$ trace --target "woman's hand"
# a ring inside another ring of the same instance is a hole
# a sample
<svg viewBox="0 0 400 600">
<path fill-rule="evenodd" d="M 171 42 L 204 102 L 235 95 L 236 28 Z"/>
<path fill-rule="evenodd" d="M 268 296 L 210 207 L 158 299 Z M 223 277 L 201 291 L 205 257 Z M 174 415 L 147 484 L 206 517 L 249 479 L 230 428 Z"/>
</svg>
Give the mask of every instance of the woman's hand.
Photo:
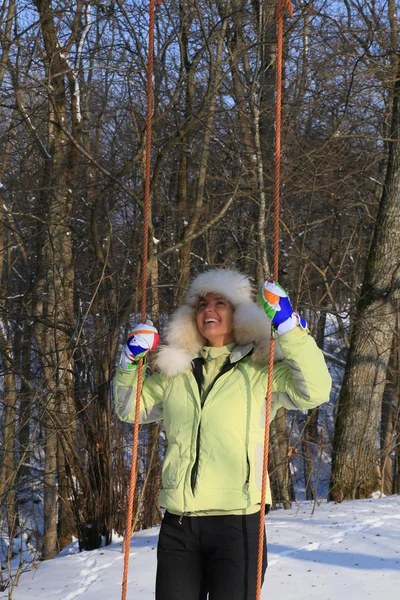
<svg viewBox="0 0 400 600">
<path fill-rule="evenodd" d="M 137 361 L 147 355 L 149 351 L 153 351 L 158 345 L 160 341 L 160 337 L 157 330 L 153 325 L 152 321 L 148 320 L 145 324 L 141 323 L 137 325 L 129 335 L 127 343 L 122 352 L 120 364 L 125 369 L 136 369 Z"/>
<path fill-rule="evenodd" d="M 260 301 L 266 314 L 271 320 L 274 329 L 278 335 L 282 335 L 293 329 L 298 325 L 303 329 L 307 329 L 307 324 L 305 320 L 301 318 L 298 314 L 293 312 L 293 309 L 286 291 L 280 284 L 272 279 L 268 279 L 262 284 L 260 292 Z"/>
</svg>

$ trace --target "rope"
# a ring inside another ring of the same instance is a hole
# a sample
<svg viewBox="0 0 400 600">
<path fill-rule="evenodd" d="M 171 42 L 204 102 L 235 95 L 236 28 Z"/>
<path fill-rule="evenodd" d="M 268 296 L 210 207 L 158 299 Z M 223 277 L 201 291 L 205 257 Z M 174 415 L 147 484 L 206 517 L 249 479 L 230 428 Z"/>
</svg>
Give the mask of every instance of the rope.
<svg viewBox="0 0 400 600">
<path fill-rule="evenodd" d="M 282 68 L 283 46 L 283 18 L 284 2 L 291 18 L 293 14 L 291 0 L 278 0 L 277 23 L 277 49 L 276 72 L 276 109 L 275 152 L 274 195 L 273 275 L 273 279 L 278 280 L 279 240 L 280 184 L 281 150 L 281 114 L 282 92 Z M 272 389 L 274 358 L 274 347 L 275 341 L 271 329 L 268 374 L 268 380 L 266 398 L 266 408 L 264 442 L 263 467 L 261 497 L 260 522 L 256 593 L 256 600 L 261 600 L 263 554 L 265 512 L 264 510 L 266 498 L 268 463 L 270 417 L 272 398 Z"/>
<path fill-rule="evenodd" d="M 141 292 L 141 322 L 144 323 L 146 318 L 146 292 L 148 261 L 148 236 L 149 230 L 151 168 L 151 130 L 153 106 L 152 108 L 153 92 L 152 87 L 154 47 L 154 24 L 155 0 L 150 0 L 149 13 L 148 52 L 147 83 L 147 104 L 146 127 L 145 164 L 144 190 L 143 237 L 143 246 Z M 131 536 L 134 497 L 136 482 L 136 473 L 138 442 L 140 402 L 143 371 L 143 358 L 140 358 L 138 367 L 136 401 L 130 478 L 128 507 L 124 543 L 124 564 L 121 600 L 126 600 Z M 157 0 L 159 6 L 162 0 Z"/>
</svg>

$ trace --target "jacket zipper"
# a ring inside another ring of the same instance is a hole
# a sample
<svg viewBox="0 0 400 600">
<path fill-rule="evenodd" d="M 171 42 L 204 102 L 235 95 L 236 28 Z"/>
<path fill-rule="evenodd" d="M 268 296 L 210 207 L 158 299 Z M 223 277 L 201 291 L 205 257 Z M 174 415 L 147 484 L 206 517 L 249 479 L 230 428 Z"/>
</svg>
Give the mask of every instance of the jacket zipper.
<svg viewBox="0 0 400 600">
<path fill-rule="evenodd" d="M 192 492 L 194 495 L 194 491 L 197 478 L 200 449 L 200 433 L 201 419 L 201 415 L 200 418 L 199 425 L 198 427 L 196 441 L 196 453 L 194 465 L 193 465 L 191 473 L 191 486 Z"/>
<path fill-rule="evenodd" d="M 246 497 L 249 498 L 249 488 L 250 470 L 250 463 L 249 458 L 247 453 L 246 452 L 247 471 L 246 479 L 244 489 Z"/>
<path fill-rule="evenodd" d="M 210 393 L 216 382 L 220 377 L 235 367 L 237 363 L 230 363 L 230 357 L 228 357 L 227 360 L 213 381 L 208 391 L 208 393 L 202 404 L 201 401 L 201 384 L 196 378 L 198 385 L 200 398 L 201 410 L 196 440 L 196 451 L 195 460 L 192 468 L 191 475 L 191 485 L 192 493 L 194 494 L 196 483 L 198 471 L 198 467 L 200 452 L 200 440 L 201 414 L 205 403 L 210 394 Z"/>
</svg>

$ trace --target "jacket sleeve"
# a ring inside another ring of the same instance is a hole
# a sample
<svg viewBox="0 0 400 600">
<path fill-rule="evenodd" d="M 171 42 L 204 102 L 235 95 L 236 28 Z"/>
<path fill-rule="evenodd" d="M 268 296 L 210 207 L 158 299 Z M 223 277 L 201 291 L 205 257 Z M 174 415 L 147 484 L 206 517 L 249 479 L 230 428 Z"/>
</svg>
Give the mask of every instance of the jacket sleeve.
<svg viewBox="0 0 400 600">
<path fill-rule="evenodd" d="M 130 423 L 134 422 L 135 414 L 137 381 L 137 370 L 128 370 L 124 369 L 119 365 L 113 380 L 114 404 L 117 416 L 122 421 Z M 141 401 L 139 417 L 139 423 L 149 423 L 161 420 L 163 417 L 163 402 L 167 379 L 158 373 L 145 377 L 146 364 L 143 365 L 143 380 L 141 394 Z"/>
<path fill-rule="evenodd" d="M 275 363 L 273 377 L 273 401 L 289 409 L 299 409 L 304 410 L 313 408 L 328 401 L 332 383 L 323 354 L 310 334 L 298 327 L 279 337 L 279 344 L 285 357 L 284 361 Z"/>
</svg>

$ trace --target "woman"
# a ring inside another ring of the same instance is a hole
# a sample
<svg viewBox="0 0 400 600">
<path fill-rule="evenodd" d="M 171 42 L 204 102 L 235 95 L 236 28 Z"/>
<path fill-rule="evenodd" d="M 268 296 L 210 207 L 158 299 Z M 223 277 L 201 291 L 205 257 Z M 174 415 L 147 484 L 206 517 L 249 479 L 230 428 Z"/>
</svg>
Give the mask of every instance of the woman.
<svg viewBox="0 0 400 600">
<path fill-rule="evenodd" d="M 251 600 L 255 598 L 265 415 L 265 397 L 267 386 L 269 341 L 271 325 L 265 314 L 269 315 L 279 340 L 275 353 L 271 420 L 280 406 L 292 409 L 310 409 L 328 400 L 331 382 L 322 354 L 309 334 L 304 321 L 293 311 L 286 293 L 278 284 L 270 280 L 263 284 L 260 296 L 263 309 L 253 302 L 251 285 L 247 277 L 233 270 L 223 269 L 201 273 L 191 284 L 185 302 L 170 319 L 166 337 L 166 345 L 161 347 L 156 358 L 158 372 L 144 380 L 141 400 L 140 421 L 146 423 L 163 419 L 168 441 L 168 447 L 162 470 L 162 485 L 159 500 L 166 511 L 160 532 L 157 555 L 156 600 L 198 600 L 203 597 L 206 585 L 210 600 Z M 121 421 L 132 422 L 134 418 L 136 386 L 136 360 L 158 344 L 158 334 L 154 328 L 141 324 L 136 329 L 123 353 L 114 382 L 116 411 Z M 266 566 L 266 548 L 264 548 L 264 573 Z M 272 502 L 268 488 L 267 503 Z"/>
</svg>

